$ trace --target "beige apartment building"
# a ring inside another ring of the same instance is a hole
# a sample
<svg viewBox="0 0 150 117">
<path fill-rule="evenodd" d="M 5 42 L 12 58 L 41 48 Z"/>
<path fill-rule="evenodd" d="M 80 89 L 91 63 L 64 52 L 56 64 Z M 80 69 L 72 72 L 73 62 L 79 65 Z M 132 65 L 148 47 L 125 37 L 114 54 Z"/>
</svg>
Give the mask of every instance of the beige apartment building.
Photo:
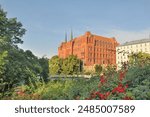
<svg viewBox="0 0 150 117">
<path fill-rule="evenodd" d="M 129 42 L 127 42 L 123 44 L 116 47 L 116 58 L 117 68 L 119 69 L 121 67 L 121 63 L 123 62 L 127 62 L 128 60 L 128 54 L 129 56 L 132 52 L 134 53 L 141 52 L 150 53 L 150 39 L 143 39 L 141 40 L 137 40 Z"/>
</svg>

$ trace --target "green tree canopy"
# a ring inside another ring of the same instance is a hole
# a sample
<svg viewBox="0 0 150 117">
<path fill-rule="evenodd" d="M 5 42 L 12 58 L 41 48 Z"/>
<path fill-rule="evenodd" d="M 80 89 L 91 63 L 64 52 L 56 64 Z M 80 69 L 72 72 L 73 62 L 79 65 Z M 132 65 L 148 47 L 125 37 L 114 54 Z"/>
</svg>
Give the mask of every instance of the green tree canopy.
<svg viewBox="0 0 150 117">
<path fill-rule="evenodd" d="M 132 53 L 129 57 L 129 62 L 132 64 L 138 64 L 141 63 L 139 64 L 146 63 L 150 63 L 150 54 L 146 53 L 138 52 L 140 53 Z"/>
<path fill-rule="evenodd" d="M 0 9 L 0 37 L 5 37 L 5 41 L 11 44 L 14 44 L 23 43 L 22 39 L 20 38 L 25 34 L 25 30 L 26 29 L 22 28 L 22 23 L 17 21 L 17 18 L 7 18 L 7 12 L 3 12 L 5 11 L 1 8 Z"/>
<path fill-rule="evenodd" d="M 68 58 L 62 59 L 57 56 L 53 56 L 49 61 L 49 70 L 51 75 L 56 75 L 60 74 L 69 75 L 77 74 L 81 72 L 82 72 L 82 70 L 83 62 L 75 56 L 73 55 L 69 55 L 71 56 L 66 57 Z"/>
<path fill-rule="evenodd" d="M 44 57 L 43 57 L 39 59 L 39 63 L 42 69 L 41 74 L 40 72 L 40 77 L 43 78 L 44 81 L 47 82 L 49 74 L 49 64 L 48 66 L 49 62 L 48 64 L 48 59 Z"/>
<path fill-rule="evenodd" d="M 48 74 L 48 67 L 47 69 L 48 64 L 48 60 L 44 59 L 40 59 L 37 57 L 30 51 L 29 50 L 25 51 L 19 48 L 17 44 L 22 44 L 23 42 L 22 37 L 25 33 L 25 30 L 20 22 L 17 21 L 17 18 L 9 18 L 8 19 L 7 14 L 1 7 L 0 9 L 0 97 L 2 97 L 7 90 L 9 90 L 14 87 L 23 84 L 29 84 L 31 83 L 35 85 L 35 82 L 41 78 L 46 78 Z"/>
<path fill-rule="evenodd" d="M 81 60 L 76 57 L 78 56 L 71 55 L 65 59 L 63 63 L 62 70 L 64 74 L 71 74 L 69 75 L 77 74 L 81 72 L 82 72 L 82 68 L 83 64 Z"/>
<path fill-rule="evenodd" d="M 100 73 L 101 73 L 103 69 L 101 65 L 96 64 L 94 68 L 95 68 L 95 72 L 100 75 Z"/>
<path fill-rule="evenodd" d="M 50 75 L 57 75 L 61 73 L 62 71 L 61 66 L 62 68 L 62 59 L 57 56 L 53 56 L 49 61 L 49 71 Z"/>
</svg>

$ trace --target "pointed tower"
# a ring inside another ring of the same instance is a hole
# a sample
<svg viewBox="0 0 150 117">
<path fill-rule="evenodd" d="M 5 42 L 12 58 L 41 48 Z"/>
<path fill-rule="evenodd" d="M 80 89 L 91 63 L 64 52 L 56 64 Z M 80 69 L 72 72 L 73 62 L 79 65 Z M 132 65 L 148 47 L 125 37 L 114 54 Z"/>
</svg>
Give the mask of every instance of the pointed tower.
<svg viewBox="0 0 150 117">
<path fill-rule="evenodd" d="M 67 42 L 67 33 L 65 31 L 65 42 Z"/>
<path fill-rule="evenodd" d="M 71 33 L 70 37 L 71 35 L 71 40 L 73 40 L 73 32 L 71 28 Z"/>
</svg>

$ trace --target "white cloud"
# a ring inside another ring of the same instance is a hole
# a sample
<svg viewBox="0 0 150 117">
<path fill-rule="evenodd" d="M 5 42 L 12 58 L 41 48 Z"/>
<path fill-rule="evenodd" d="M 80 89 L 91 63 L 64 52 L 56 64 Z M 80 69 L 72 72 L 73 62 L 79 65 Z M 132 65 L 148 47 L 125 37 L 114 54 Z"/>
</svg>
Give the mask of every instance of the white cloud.
<svg viewBox="0 0 150 117">
<path fill-rule="evenodd" d="M 107 33 L 107 35 L 115 37 L 118 42 L 122 44 L 123 43 L 128 42 L 133 40 L 148 39 L 149 38 L 150 40 L 150 29 L 147 29 L 139 31 L 132 31 L 120 30 L 114 29 L 110 31 Z"/>
</svg>

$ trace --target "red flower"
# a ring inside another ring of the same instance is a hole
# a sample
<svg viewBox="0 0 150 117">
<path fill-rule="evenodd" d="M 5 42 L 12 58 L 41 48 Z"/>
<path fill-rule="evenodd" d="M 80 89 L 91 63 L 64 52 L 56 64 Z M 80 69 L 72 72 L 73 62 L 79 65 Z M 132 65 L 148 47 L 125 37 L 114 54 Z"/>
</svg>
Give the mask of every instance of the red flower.
<svg viewBox="0 0 150 117">
<path fill-rule="evenodd" d="M 99 93 L 101 92 L 96 92 L 96 95 L 100 98 L 98 99 L 105 100 L 106 100 L 110 94 L 110 92 L 106 92 L 105 94 Z"/>
<path fill-rule="evenodd" d="M 110 92 L 106 92 L 105 95 L 107 98 L 111 93 Z"/>
<path fill-rule="evenodd" d="M 124 93 L 125 91 L 126 90 L 122 87 L 118 87 L 117 90 L 119 93 Z"/>
<path fill-rule="evenodd" d="M 121 93 L 125 93 L 125 89 L 121 83 L 117 86 L 119 87 L 114 88 L 112 91 L 112 93 L 116 93 L 114 92 Z"/>
<path fill-rule="evenodd" d="M 126 84 L 125 88 L 128 88 L 128 84 Z"/>
<path fill-rule="evenodd" d="M 106 80 L 103 74 L 100 78 L 100 81 L 102 84 L 106 82 Z"/>
<path fill-rule="evenodd" d="M 115 87 L 112 91 L 112 93 L 115 93 L 116 92 L 116 88 Z"/>
<path fill-rule="evenodd" d="M 104 94 L 99 93 L 98 95 L 99 99 L 103 99 L 102 100 L 106 99 Z"/>
</svg>

